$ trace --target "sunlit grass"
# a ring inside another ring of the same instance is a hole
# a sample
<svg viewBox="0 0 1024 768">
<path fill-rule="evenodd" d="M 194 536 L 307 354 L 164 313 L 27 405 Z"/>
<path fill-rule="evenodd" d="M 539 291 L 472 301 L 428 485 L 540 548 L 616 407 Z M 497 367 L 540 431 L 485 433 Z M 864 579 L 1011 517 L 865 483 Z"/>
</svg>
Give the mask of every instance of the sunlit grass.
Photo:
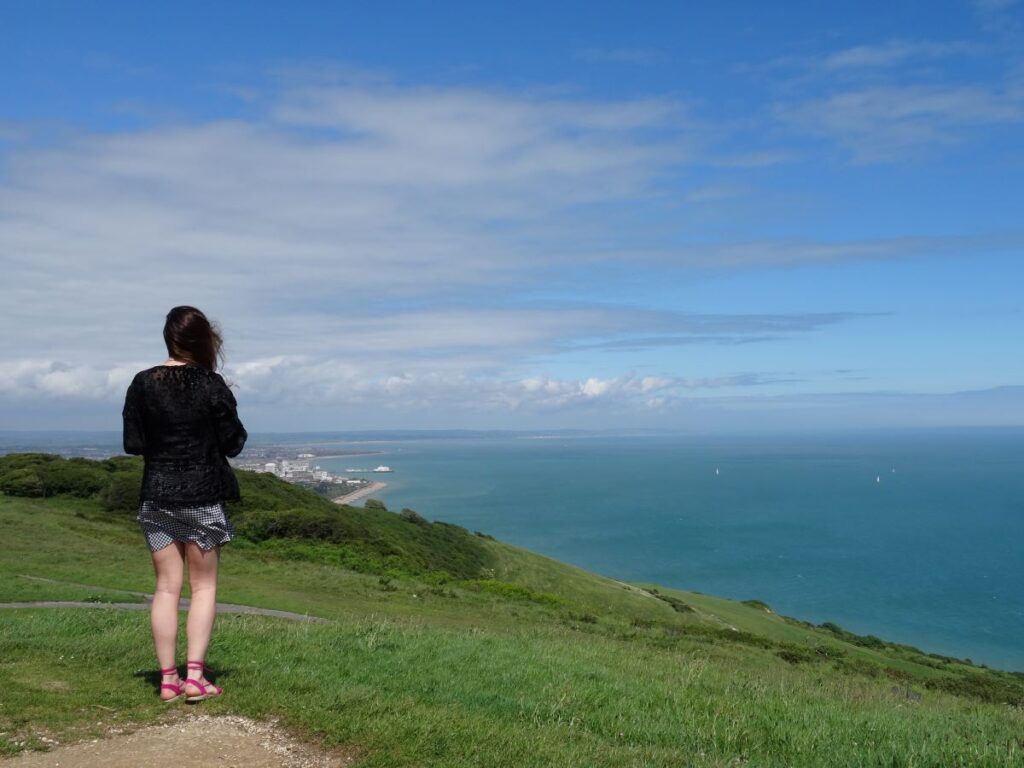
<svg viewBox="0 0 1024 768">
<path fill-rule="evenodd" d="M 706 766 L 1023 765 L 1024 709 L 997 702 L 1014 693 L 1014 676 L 964 665 L 899 646 L 868 647 L 834 633 L 780 617 L 762 607 L 653 585 L 626 584 L 481 537 L 490 565 L 470 580 L 402 572 L 366 573 L 305 557 L 273 543 L 256 544 L 240 538 L 224 549 L 220 600 L 314 614 L 332 621 L 314 625 L 261 617 L 220 615 L 209 658 L 229 694 L 201 705 L 208 711 L 279 717 L 298 733 L 362 747 L 366 766 Z M 97 734 L 113 723 L 151 721 L 167 711 L 155 694 L 154 662 L 146 612 L 78 609 L 0 611 L 0 749 L 44 748 L 47 738 L 72 739 Z M 0 600 L 139 600 L 118 590 L 149 591 L 153 578 L 145 545 L 133 521 L 85 498 L 22 499 L 0 496 Z M 964 683 L 975 685 L 959 697 L 929 686 Z"/>
</svg>

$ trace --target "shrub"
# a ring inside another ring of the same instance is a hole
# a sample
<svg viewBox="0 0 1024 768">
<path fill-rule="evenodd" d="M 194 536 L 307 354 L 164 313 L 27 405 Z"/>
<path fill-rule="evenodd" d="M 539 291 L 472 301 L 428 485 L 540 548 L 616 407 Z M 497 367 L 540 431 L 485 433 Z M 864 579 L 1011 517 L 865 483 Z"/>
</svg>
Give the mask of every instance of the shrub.
<svg viewBox="0 0 1024 768">
<path fill-rule="evenodd" d="M 522 600 L 549 605 L 560 605 L 566 602 L 562 597 L 549 593 L 539 592 L 525 586 L 495 579 L 477 579 L 463 581 L 461 585 L 476 592 L 485 592 L 507 598 Z"/>
<path fill-rule="evenodd" d="M 885 649 L 891 647 L 897 647 L 892 644 L 888 643 L 873 635 L 858 635 L 842 628 L 834 623 L 830 622 L 826 622 L 817 626 L 829 632 L 838 638 L 857 646 L 875 649 Z"/>
<path fill-rule="evenodd" d="M 655 589 L 652 589 L 651 592 L 659 599 L 670 605 L 675 612 L 680 613 L 695 613 L 694 609 L 688 604 L 681 600 L 673 596 L 662 594 Z"/>
<path fill-rule="evenodd" d="M 777 652 L 778 657 L 791 664 L 798 664 L 811 662 L 815 661 L 814 656 L 806 651 L 785 649 Z"/>
<path fill-rule="evenodd" d="M 56 454 L 51 454 L 35 452 L 28 452 L 24 453 L 11 453 L 0 457 L 0 471 L 8 469 L 14 469 L 35 468 L 39 466 L 57 461 L 65 461 L 62 457 Z"/>
<path fill-rule="evenodd" d="M 116 472 L 111 475 L 107 485 L 100 494 L 100 500 L 106 510 L 114 512 L 127 513 L 136 511 L 139 502 L 140 480 L 136 473 L 122 472 Z"/>
<path fill-rule="evenodd" d="M 136 457 L 116 457 L 101 461 L 78 457 L 67 459 L 54 454 L 36 453 L 17 453 L 0 456 L 0 491 L 8 495 L 32 497 L 64 495 L 80 498 L 99 498 L 103 503 L 126 508 L 126 489 L 134 482 L 136 497 L 141 478 L 142 460 Z M 130 500 L 133 508 L 136 500 Z M 117 488 L 110 488 L 113 482 Z"/>
<path fill-rule="evenodd" d="M 840 671 L 853 674 L 857 674 L 872 678 L 880 677 L 883 673 L 883 668 L 877 664 L 861 659 L 857 659 L 842 658 L 834 661 L 833 667 Z"/>
<path fill-rule="evenodd" d="M 43 480 L 35 469 L 27 468 L 18 468 L 7 471 L 0 476 L 0 491 L 7 495 L 27 497 L 40 497 L 44 495 L 45 486 Z"/>
<path fill-rule="evenodd" d="M 974 698 L 988 703 L 1003 703 L 1024 708 L 1024 686 L 1010 676 L 973 673 L 968 672 L 954 677 L 942 677 L 930 679 L 925 682 L 926 688 L 946 691 L 955 695 Z"/>
<path fill-rule="evenodd" d="M 903 682 L 909 681 L 913 679 L 912 675 L 906 671 L 890 667 L 884 667 L 883 672 L 886 676 L 892 679 Z"/>
<path fill-rule="evenodd" d="M 269 554 L 283 558 L 331 563 L 367 573 L 413 575 L 432 584 L 446 578 L 471 579 L 481 575 L 492 556 L 479 539 L 460 526 L 426 520 L 410 509 L 401 515 L 388 512 L 382 501 L 369 500 L 365 508 L 341 506 L 296 485 L 267 474 L 236 471 L 242 500 L 229 503 L 231 519 L 241 538 L 261 547 Z M 78 458 L 69 460 L 53 454 L 25 453 L 0 456 L 0 492 L 21 496 L 46 496 L 61 494 L 94 499 L 110 512 L 128 513 L 136 510 L 144 461 L 139 457 L 119 456 L 100 461 Z"/>
<path fill-rule="evenodd" d="M 431 524 L 428 520 L 415 511 L 410 508 L 403 508 L 399 514 L 402 519 L 415 524 L 425 526 Z"/>
<path fill-rule="evenodd" d="M 819 657 L 830 659 L 839 659 L 843 658 L 847 655 L 845 651 L 837 647 L 828 645 L 820 645 L 815 647 L 814 651 Z"/>
</svg>

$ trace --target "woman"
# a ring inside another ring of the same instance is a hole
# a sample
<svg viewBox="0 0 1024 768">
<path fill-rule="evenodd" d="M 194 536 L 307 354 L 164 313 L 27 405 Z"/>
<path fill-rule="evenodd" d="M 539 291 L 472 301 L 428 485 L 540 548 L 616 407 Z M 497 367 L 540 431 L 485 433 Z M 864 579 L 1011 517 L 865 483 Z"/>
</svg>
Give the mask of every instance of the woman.
<svg viewBox="0 0 1024 768">
<path fill-rule="evenodd" d="M 238 482 L 226 458 L 240 454 L 248 435 L 237 415 L 237 401 L 216 367 L 222 360 L 220 333 L 199 309 L 179 305 L 168 312 L 163 333 L 169 357 L 165 362 L 137 373 L 128 389 L 123 410 L 124 452 L 145 456 L 138 519 L 152 556 L 156 580 L 151 612 L 151 626 L 161 674 L 160 698 L 168 702 L 184 697 L 189 703 L 220 695 L 224 691 L 205 679 L 205 659 L 216 613 L 216 589 L 220 547 L 235 535 L 225 512 L 225 502 L 240 500 Z M 182 683 L 176 667 L 178 608 L 186 559 L 188 564 L 191 599 L 187 620 L 187 679 Z"/>
</svg>

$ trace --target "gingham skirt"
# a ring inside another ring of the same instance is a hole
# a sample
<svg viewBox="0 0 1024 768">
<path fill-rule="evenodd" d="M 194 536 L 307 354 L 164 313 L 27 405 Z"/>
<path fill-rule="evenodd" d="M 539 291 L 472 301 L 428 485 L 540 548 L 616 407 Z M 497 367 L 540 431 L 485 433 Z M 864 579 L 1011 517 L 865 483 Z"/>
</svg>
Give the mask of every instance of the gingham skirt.
<svg viewBox="0 0 1024 768">
<path fill-rule="evenodd" d="M 226 515 L 223 503 L 196 505 L 164 504 L 145 499 L 140 505 L 137 517 L 150 550 L 155 551 L 162 549 L 176 541 L 197 543 L 202 549 L 209 549 L 230 541 L 236 533 Z"/>
</svg>

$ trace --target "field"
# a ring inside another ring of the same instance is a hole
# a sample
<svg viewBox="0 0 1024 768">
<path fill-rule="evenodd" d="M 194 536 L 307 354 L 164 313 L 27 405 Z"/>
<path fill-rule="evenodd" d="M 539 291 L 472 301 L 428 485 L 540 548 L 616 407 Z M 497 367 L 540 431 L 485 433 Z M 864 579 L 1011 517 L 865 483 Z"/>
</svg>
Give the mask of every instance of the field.
<svg viewBox="0 0 1024 768">
<path fill-rule="evenodd" d="M 326 618 L 318 624 L 259 616 L 219 615 L 209 660 L 228 694 L 202 705 L 206 711 L 279 718 L 291 731 L 314 742 L 357 748 L 361 766 L 925 766 L 1024 765 L 1024 677 L 776 615 L 756 600 L 746 604 L 652 585 L 621 583 L 404 510 L 396 514 L 372 503 L 366 510 L 335 505 L 270 477 L 241 474 L 244 504 L 231 513 L 240 536 L 224 550 L 219 600 Z M 0 601 L 76 600 L 98 608 L 0 609 L 0 750 L 6 754 L 99 735 L 113 727 L 157 721 L 167 713 L 154 694 L 155 668 L 146 612 L 112 608 L 152 588 L 151 565 L 128 503 L 113 485 L 130 483 L 139 466 L 130 459 L 78 463 L 35 455 L 0 458 Z"/>
</svg>

